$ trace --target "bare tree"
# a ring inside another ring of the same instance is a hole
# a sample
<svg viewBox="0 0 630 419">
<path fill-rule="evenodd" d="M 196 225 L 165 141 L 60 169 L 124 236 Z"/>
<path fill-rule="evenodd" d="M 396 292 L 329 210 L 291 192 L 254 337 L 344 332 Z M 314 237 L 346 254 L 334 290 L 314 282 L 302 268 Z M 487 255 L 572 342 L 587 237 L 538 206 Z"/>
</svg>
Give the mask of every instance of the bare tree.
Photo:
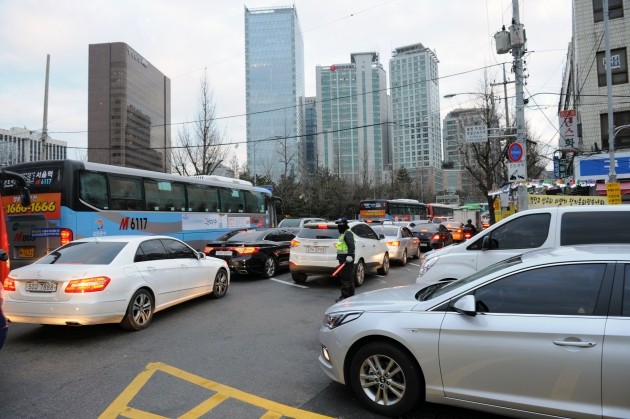
<svg viewBox="0 0 630 419">
<path fill-rule="evenodd" d="M 229 148 L 225 145 L 224 134 L 217 124 L 215 113 L 216 109 L 212 90 L 210 88 L 205 73 L 200 84 L 199 106 L 196 120 L 192 123 L 192 127 L 183 124 L 178 133 L 178 144 L 172 153 L 172 166 L 174 171 L 181 175 L 210 175 L 228 158 Z"/>
</svg>

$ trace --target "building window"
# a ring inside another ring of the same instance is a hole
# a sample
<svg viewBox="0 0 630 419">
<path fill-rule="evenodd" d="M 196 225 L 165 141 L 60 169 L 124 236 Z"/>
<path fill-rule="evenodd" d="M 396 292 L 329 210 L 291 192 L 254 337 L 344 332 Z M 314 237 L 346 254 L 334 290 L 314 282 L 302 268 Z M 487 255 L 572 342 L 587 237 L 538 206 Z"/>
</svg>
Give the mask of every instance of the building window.
<svg viewBox="0 0 630 419">
<path fill-rule="evenodd" d="M 618 48 L 610 51 L 611 59 L 612 84 L 614 85 L 628 83 L 627 57 L 626 48 Z M 596 54 L 598 77 L 598 86 L 601 87 L 606 86 L 606 74 L 605 51 L 601 51 Z"/>
<path fill-rule="evenodd" d="M 624 16 L 623 9 L 623 0 L 608 0 L 609 15 L 609 19 L 621 18 Z M 594 22 L 603 22 L 604 18 L 603 11 L 603 0 L 592 0 L 593 8 Z"/>
<path fill-rule="evenodd" d="M 630 148 L 630 127 L 619 130 L 619 131 L 615 136 L 615 149 Z M 600 121 L 602 144 L 602 150 L 607 151 L 609 148 L 608 123 L 608 113 L 600 114 Z M 614 112 L 613 117 L 613 123 L 615 127 L 627 126 L 630 125 L 630 111 L 625 111 L 621 112 Z"/>
</svg>

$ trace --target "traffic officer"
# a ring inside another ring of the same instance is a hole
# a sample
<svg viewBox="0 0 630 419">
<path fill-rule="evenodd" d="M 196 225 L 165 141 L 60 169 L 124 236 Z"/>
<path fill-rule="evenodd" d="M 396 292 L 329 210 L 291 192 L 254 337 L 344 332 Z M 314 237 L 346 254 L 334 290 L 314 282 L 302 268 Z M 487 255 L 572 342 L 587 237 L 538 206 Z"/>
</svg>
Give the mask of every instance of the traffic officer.
<svg viewBox="0 0 630 419">
<path fill-rule="evenodd" d="M 337 248 L 337 259 L 340 265 L 341 264 L 345 263 L 340 273 L 341 289 L 341 296 L 335 301 L 337 302 L 354 295 L 355 288 L 354 283 L 354 271 L 355 243 L 354 236 L 349 227 L 347 218 L 343 217 L 334 222 L 337 224 L 340 235 L 338 239 Z"/>
</svg>

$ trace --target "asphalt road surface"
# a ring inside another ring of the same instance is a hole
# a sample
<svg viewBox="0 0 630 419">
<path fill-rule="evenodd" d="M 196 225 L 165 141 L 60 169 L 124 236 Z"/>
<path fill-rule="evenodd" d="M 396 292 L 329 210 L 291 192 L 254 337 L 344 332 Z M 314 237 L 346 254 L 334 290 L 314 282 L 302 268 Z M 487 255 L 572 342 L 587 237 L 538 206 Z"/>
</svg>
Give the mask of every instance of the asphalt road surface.
<svg viewBox="0 0 630 419">
<path fill-rule="evenodd" d="M 115 325 L 69 327 L 11 324 L 7 340 L 0 354 L 0 418 L 65 418 L 168 417 L 241 418 L 280 417 L 323 418 L 380 418 L 360 406 L 349 389 L 330 380 L 320 369 L 317 359 L 320 351 L 317 336 L 323 313 L 339 294 L 339 281 L 325 277 L 310 278 L 302 287 L 294 284 L 288 272 L 283 272 L 270 280 L 234 276 L 226 297 L 219 300 L 200 298 L 156 314 L 150 328 L 139 332 L 128 332 Z M 419 266 L 416 260 L 403 267 L 394 265 L 387 276 L 370 275 L 356 293 L 381 288 L 414 283 Z M 499 418 L 477 412 L 423 403 L 405 418 Z"/>
</svg>

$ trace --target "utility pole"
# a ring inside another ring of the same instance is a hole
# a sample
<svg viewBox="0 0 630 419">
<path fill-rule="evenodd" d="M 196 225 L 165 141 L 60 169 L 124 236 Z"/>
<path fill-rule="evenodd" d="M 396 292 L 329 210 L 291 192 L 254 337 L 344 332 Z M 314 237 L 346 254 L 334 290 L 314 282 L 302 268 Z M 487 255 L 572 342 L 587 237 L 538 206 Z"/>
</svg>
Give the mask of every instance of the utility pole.
<svg viewBox="0 0 630 419">
<path fill-rule="evenodd" d="M 47 145 L 47 130 L 48 108 L 48 102 L 49 80 L 50 54 L 47 54 L 45 81 L 44 111 L 42 130 L 41 142 L 42 148 L 42 152 L 40 153 L 39 160 L 42 160 L 42 155 L 44 160 L 48 160 Z"/>
<path fill-rule="evenodd" d="M 513 56 L 513 69 L 515 76 L 516 101 L 515 105 L 516 111 L 515 116 L 516 142 L 511 144 L 508 150 L 508 156 L 511 162 L 507 166 L 512 173 L 508 173 L 508 179 L 523 180 L 527 180 L 527 159 L 525 133 L 524 102 L 523 95 L 524 78 L 523 71 L 523 62 L 524 46 L 526 41 L 525 36 L 524 25 L 520 23 L 519 7 L 518 0 L 512 0 L 513 12 L 512 24 L 509 28 L 509 32 L 505 31 L 505 27 L 495 35 L 497 54 L 504 54 L 511 51 Z M 527 191 L 525 185 L 519 184 L 518 191 L 518 198 L 519 210 L 527 209 Z"/>
</svg>

